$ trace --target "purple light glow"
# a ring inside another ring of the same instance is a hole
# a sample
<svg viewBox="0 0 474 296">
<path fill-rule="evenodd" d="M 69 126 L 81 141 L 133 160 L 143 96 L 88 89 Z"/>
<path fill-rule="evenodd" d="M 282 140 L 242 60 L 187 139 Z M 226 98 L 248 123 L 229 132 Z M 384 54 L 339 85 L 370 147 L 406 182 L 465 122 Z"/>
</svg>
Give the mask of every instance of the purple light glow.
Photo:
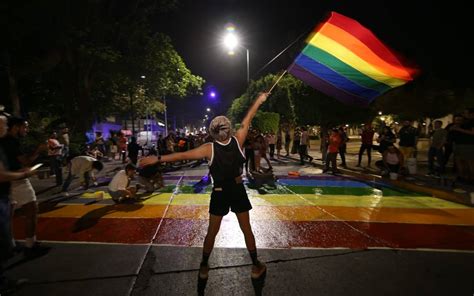
<svg viewBox="0 0 474 296">
<path fill-rule="evenodd" d="M 213 90 L 210 94 L 210 97 L 215 98 L 216 96 L 216 94 Z"/>
</svg>

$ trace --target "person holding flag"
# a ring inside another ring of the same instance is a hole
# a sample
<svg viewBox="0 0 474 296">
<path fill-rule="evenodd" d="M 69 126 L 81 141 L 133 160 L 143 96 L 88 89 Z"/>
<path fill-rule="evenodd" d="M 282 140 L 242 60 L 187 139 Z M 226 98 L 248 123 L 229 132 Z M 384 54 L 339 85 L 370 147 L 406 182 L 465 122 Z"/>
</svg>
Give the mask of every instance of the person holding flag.
<svg viewBox="0 0 474 296">
<path fill-rule="evenodd" d="M 140 159 L 139 167 L 143 167 L 161 162 L 171 162 L 187 160 L 197 160 L 205 158 L 209 161 L 210 173 L 213 180 L 213 184 L 209 212 L 209 223 L 208 232 L 204 241 L 202 261 L 200 265 L 199 278 L 203 280 L 208 278 L 209 267 L 208 260 L 211 254 L 222 219 L 230 210 L 236 214 L 241 229 L 244 235 L 246 245 L 252 260 L 251 278 L 258 279 L 266 272 L 266 265 L 258 260 L 255 239 L 250 223 L 249 212 L 252 207 L 249 200 L 242 180 L 243 166 L 245 159 L 243 148 L 251 122 L 260 106 L 268 98 L 269 92 L 260 93 L 244 118 L 239 129 L 233 137 L 230 120 L 224 116 L 217 116 L 210 122 L 209 131 L 215 142 L 202 145 L 192 150 L 160 156 L 151 156 Z"/>
</svg>

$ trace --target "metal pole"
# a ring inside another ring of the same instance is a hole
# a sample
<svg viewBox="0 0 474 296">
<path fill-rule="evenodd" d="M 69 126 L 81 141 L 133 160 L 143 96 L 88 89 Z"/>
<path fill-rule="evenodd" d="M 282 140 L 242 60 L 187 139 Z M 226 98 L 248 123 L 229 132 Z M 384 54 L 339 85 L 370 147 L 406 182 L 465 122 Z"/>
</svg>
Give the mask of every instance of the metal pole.
<svg viewBox="0 0 474 296">
<path fill-rule="evenodd" d="M 135 128 L 134 122 L 134 118 L 133 101 L 133 97 L 132 93 L 129 93 L 130 99 L 130 107 L 131 113 L 132 129 L 132 136 L 134 136 Z"/>
<path fill-rule="evenodd" d="M 167 113 L 166 98 L 164 95 L 163 97 L 165 109 L 165 138 L 168 134 L 168 128 Z"/>
<path fill-rule="evenodd" d="M 247 84 L 249 84 L 249 79 L 250 81 L 249 76 L 249 51 L 246 47 L 247 66 Z"/>
</svg>

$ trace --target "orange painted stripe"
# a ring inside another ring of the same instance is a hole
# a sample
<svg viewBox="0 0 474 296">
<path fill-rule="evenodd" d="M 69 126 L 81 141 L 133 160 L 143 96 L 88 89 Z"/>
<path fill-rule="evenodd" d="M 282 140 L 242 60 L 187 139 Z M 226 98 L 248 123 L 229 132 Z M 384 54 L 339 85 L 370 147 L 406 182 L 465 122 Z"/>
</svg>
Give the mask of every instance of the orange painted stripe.
<svg viewBox="0 0 474 296">
<path fill-rule="evenodd" d="M 362 42 L 353 35 L 338 27 L 327 22 L 320 30 L 317 34 L 322 34 L 343 46 L 382 72 L 389 76 L 395 77 L 407 81 L 413 80 L 410 74 L 405 68 L 391 64 L 380 57 Z"/>
<path fill-rule="evenodd" d="M 67 206 L 61 205 L 55 209 L 51 209 L 47 212 L 40 214 L 40 217 L 57 218 L 131 218 L 161 218 L 166 208 L 166 205 L 155 205 L 131 204 L 105 205 L 68 205 Z"/>
</svg>

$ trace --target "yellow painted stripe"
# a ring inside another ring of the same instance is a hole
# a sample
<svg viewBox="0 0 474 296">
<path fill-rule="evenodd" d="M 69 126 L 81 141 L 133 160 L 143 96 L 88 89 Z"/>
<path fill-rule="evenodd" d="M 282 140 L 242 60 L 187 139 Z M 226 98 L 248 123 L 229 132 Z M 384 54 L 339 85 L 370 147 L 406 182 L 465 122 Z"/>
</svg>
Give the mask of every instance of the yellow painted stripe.
<svg viewBox="0 0 474 296">
<path fill-rule="evenodd" d="M 368 76 L 380 82 L 392 87 L 396 87 L 402 85 L 406 83 L 406 81 L 389 76 L 384 73 L 373 66 L 369 63 L 359 57 L 351 51 L 345 47 L 333 40 L 323 35 L 318 33 L 310 40 L 310 44 L 323 50 L 327 52 L 343 62 L 347 64 Z"/>
<path fill-rule="evenodd" d="M 431 197 L 409 196 L 376 196 L 372 195 L 368 196 L 327 195 L 304 194 L 296 195 L 272 195 L 261 195 L 251 199 L 253 205 L 271 205 L 290 206 L 305 205 L 328 206 L 361 207 L 378 207 L 406 208 L 435 209 L 439 208 L 466 209 L 472 209 L 469 207 L 464 205 L 451 202 Z"/>
<path fill-rule="evenodd" d="M 322 206 L 360 207 L 373 208 L 389 207 L 394 208 L 447 209 L 447 208 L 458 209 L 470 209 L 470 207 L 460 204 L 432 197 L 424 196 L 384 196 L 372 195 L 360 196 L 342 195 L 294 194 L 271 194 L 261 195 L 254 191 L 249 189 L 248 194 L 253 206 L 312 206 L 310 205 Z M 171 205 L 199 205 L 208 206 L 210 201 L 210 194 L 176 194 Z M 167 205 L 172 193 L 160 193 L 151 196 L 151 197 L 140 202 L 145 205 Z M 106 193 L 105 199 L 110 198 Z M 93 192 L 90 196 L 94 196 Z"/>
</svg>

